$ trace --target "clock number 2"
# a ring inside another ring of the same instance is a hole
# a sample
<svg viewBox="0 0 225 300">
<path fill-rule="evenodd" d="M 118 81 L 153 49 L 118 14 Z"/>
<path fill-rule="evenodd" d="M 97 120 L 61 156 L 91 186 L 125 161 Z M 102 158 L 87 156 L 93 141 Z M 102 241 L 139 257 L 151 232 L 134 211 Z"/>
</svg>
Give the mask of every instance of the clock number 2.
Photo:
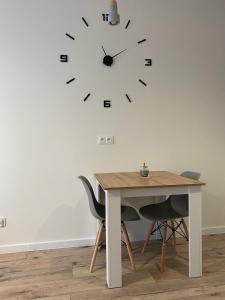
<svg viewBox="0 0 225 300">
<path fill-rule="evenodd" d="M 68 55 L 63 55 L 65 54 L 61 55 L 60 56 L 60 62 L 64 62 L 64 63 L 68 62 Z"/>
<path fill-rule="evenodd" d="M 109 20 L 109 14 L 108 13 L 106 14 L 104 13 L 102 14 L 103 22 L 108 22 Z"/>
<path fill-rule="evenodd" d="M 104 107 L 107 108 L 111 108 L 111 101 L 107 100 L 104 100 Z"/>
</svg>

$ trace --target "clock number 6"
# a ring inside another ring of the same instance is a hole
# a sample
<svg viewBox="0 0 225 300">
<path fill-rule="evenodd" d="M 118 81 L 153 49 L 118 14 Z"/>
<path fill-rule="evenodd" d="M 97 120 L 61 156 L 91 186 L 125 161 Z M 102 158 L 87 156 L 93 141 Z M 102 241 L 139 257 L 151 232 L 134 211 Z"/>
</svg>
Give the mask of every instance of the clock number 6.
<svg viewBox="0 0 225 300">
<path fill-rule="evenodd" d="M 60 62 L 62 62 L 67 63 L 68 61 L 68 55 L 60 55 Z"/>
<path fill-rule="evenodd" d="M 104 100 L 104 107 L 107 108 L 111 108 L 111 101 L 107 100 Z"/>
</svg>

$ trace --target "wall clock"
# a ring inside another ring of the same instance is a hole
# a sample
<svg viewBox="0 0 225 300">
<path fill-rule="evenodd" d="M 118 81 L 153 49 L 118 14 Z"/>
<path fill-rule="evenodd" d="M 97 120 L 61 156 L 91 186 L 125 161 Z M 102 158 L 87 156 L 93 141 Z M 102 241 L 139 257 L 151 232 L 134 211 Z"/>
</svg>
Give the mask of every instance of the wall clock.
<svg viewBox="0 0 225 300">
<path fill-rule="evenodd" d="M 101 58 L 97 57 L 97 63 L 112 71 L 115 66 L 115 64 L 119 64 L 120 59 L 129 51 L 129 48 L 125 48 L 115 52 L 115 49 L 110 49 L 104 45 L 104 37 L 103 40 L 98 46 L 101 52 Z M 148 38 L 143 36 L 135 40 L 134 36 L 134 47 L 143 47 L 147 46 L 148 42 Z M 131 19 L 128 18 L 124 24 L 120 23 L 117 27 L 124 31 L 124 34 L 134 25 Z M 75 74 L 77 75 L 69 77 L 65 80 L 65 85 L 69 86 L 73 85 L 78 80 L 79 82 L 79 75 Z M 150 84 L 146 78 L 142 78 L 136 77 L 135 81 L 144 88 L 149 88 Z M 76 35 L 70 32 L 65 32 L 65 39 L 69 39 L 73 43 L 79 43 L 79 38 L 76 37 Z M 108 13 L 101 14 L 102 23 L 109 27 L 109 30 L 114 30 L 114 26 L 108 25 L 109 17 Z M 100 100 L 104 108 L 111 108 L 113 99 L 108 98 L 109 97 L 107 94 L 107 98 Z M 69 54 L 61 53 L 59 59 L 60 63 L 70 63 L 71 59 Z M 141 62 L 144 68 L 148 68 L 152 66 L 152 59 L 143 57 Z M 91 100 L 93 92 L 88 90 L 84 92 L 84 97 L 80 100 L 84 102 L 84 103 Z M 132 95 L 128 91 L 124 91 L 123 98 L 127 103 L 131 104 L 133 101 Z M 81 24 L 88 30 L 90 29 L 90 24 L 87 18 L 83 16 L 80 19 Z M 87 77 L 91 70 L 85 70 Z M 134 74 L 129 76 L 138 76 Z M 87 45 L 83 45 L 84 49 Z M 114 43 L 116 46 L 116 39 Z M 132 64 L 132 57 L 130 62 Z M 102 76 L 99 73 L 98 76 Z M 75 59 L 80 59 L 76 57 Z M 86 68 L 87 66 L 83 67 Z"/>
</svg>

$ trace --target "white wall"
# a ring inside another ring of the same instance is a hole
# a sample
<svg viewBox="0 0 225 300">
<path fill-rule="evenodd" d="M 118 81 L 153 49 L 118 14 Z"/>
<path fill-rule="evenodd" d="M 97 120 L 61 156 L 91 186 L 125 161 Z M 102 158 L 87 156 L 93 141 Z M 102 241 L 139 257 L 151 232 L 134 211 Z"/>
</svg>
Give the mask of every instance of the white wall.
<svg viewBox="0 0 225 300">
<path fill-rule="evenodd" d="M 207 183 L 203 195 L 203 226 L 207 228 L 216 227 L 222 230 L 225 225 L 224 201 L 225 197 L 225 62 L 225 0 L 119 0 L 122 25 L 131 17 L 132 23 L 128 32 L 103 25 L 100 16 L 108 7 L 108 0 L 38 0 L 0 0 L 0 215 L 7 217 L 7 227 L 0 230 L 0 244 L 4 245 L 62 240 L 90 239 L 95 235 L 96 223 L 89 213 L 86 197 L 77 176 L 83 174 L 90 178 L 94 172 L 128 171 L 138 170 L 141 163 L 146 160 L 152 170 L 168 170 L 179 173 L 184 170 L 196 170 L 202 172 L 202 180 Z M 116 70 L 109 74 L 98 61 L 101 57 L 99 50 L 103 43 L 120 50 L 145 37 L 150 38 L 144 48 L 134 48 L 124 56 Z M 96 146 L 96 136 L 102 133 L 115 135 L 115 145 L 111 147 Z M 69 53 L 72 60 L 68 65 L 59 63 L 59 53 Z M 142 58 L 153 57 L 153 67 L 148 69 L 141 67 Z M 105 96 L 113 101 L 113 107 L 108 111 L 101 106 Z M 151 88 L 144 88 L 135 81 L 141 76 L 151 83 Z M 122 95 L 125 87 L 135 101 L 130 105 Z M 74 44 L 64 36 L 65 32 L 75 33 L 77 40 Z M 90 88 L 93 97 L 84 105 L 82 98 Z M 86 17 L 91 25 L 88 32 L 80 20 L 82 16 Z M 69 86 L 63 84 L 74 74 L 79 80 Z M 118 44 L 113 41 L 118 36 Z"/>
</svg>

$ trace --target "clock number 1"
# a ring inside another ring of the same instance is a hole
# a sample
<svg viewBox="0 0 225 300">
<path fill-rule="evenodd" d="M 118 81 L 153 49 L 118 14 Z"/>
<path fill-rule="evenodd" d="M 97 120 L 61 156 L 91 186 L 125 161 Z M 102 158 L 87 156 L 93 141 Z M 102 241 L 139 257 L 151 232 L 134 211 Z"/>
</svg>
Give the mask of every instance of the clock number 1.
<svg viewBox="0 0 225 300">
<path fill-rule="evenodd" d="M 68 62 L 68 55 L 63 55 L 65 54 L 61 55 L 60 56 L 60 62 L 64 62 L 64 63 Z"/>
<path fill-rule="evenodd" d="M 107 108 L 111 108 L 111 101 L 107 100 L 104 100 L 104 107 Z"/>
</svg>

